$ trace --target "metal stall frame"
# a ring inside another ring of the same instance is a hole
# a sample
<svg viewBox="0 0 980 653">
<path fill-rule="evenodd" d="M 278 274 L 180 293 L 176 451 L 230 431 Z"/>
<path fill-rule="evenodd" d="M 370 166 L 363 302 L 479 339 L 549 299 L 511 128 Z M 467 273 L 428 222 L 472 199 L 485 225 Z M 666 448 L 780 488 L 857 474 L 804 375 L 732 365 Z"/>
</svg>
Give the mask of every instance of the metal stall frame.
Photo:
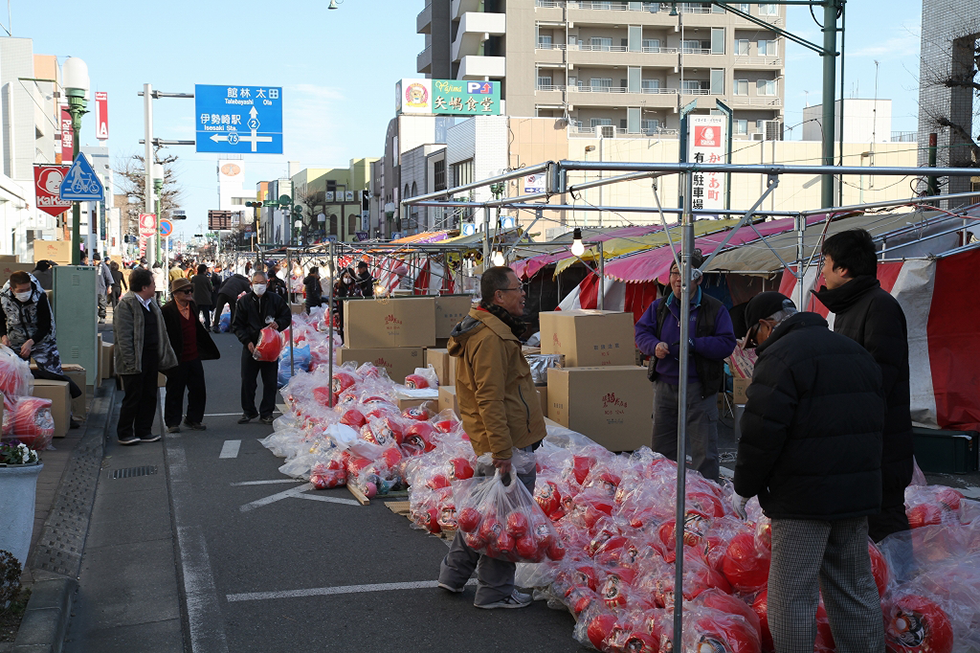
<svg viewBox="0 0 980 653">
<path fill-rule="evenodd" d="M 599 162 L 563 160 L 545 162 L 461 186 L 405 199 L 401 204 L 434 207 L 454 207 L 463 203 L 449 199 L 455 194 L 539 172 L 546 172 L 547 192 L 481 202 L 466 202 L 467 207 L 483 207 L 487 215 L 491 207 L 536 210 L 538 220 L 544 210 L 558 211 L 577 210 L 660 214 L 662 222 L 664 213 L 678 213 L 681 232 L 679 264 L 682 277 L 681 297 L 680 378 L 687 378 L 689 365 L 689 336 L 690 290 L 693 279 L 691 260 L 694 242 L 694 223 L 698 216 L 743 215 L 728 237 L 755 217 L 795 217 L 798 236 L 796 269 L 777 255 L 784 267 L 800 280 L 813 259 L 805 261 L 803 235 L 807 216 L 826 214 L 827 226 L 836 217 L 869 209 L 936 203 L 948 200 L 965 200 L 979 197 L 980 193 L 966 193 L 917 197 L 907 199 L 800 211 L 768 211 L 760 209 L 763 201 L 775 188 L 782 174 L 825 175 L 859 175 L 868 173 L 868 167 L 821 165 L 817 166 L 666 163 Z M 657 195 L 657 207 L 620 207 L 548 203 L 551 197 L 598 186 L 650 177 L 654 179 L 669 174 L 680 174 L 679 187 L 685 187 L 684 206 L 674 209 L 661 208 Z M 691 204 L 691 180 L 694 173 L 725 173 L 766 175 L 770 181 L 761 196 L 748 210 L 694 210 Z M 674 606 L 683 606 L 684 529 L 686 473 L 678 473 L 676 487 Z M 972 168 L 930 168 L 874 167 L 875 174 L 886 176 L 974 176 L 977 170 Z M 686 424 L 687 420 L 686 383 L 678 387 L 678 409 L 677 448 L 678 470 L 686 468 Z M 579 184 L 569 184 L 568 172 L 619 173 L 615 176 Z M 673 642 L 681 642 L 684 610 L 675 610 Z M 705 265 L 727 245 L 726 241 L 705 261 Z M 489 238 L 489 225 L 485 223 L 485 239 Z M 765 237 L 759 234 L 760 240 L 772 249 Z M 675 260 L 679 257 L 671 244 Z"/>
</svg>

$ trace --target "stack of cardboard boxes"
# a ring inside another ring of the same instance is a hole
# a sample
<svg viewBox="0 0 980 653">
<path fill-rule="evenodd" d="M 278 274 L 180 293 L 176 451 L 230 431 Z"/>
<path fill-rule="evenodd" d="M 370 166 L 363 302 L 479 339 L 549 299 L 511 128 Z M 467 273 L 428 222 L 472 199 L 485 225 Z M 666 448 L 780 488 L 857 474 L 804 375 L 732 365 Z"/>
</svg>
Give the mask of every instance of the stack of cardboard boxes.
<svg viewBox="0 0 980 653">
<path fill-rule="evenodd" d="M 390 378 L 397 383 L 402 383 L 405 377 L 427 364 L 426 351 L 447 340 L 453 328 L 468 312 L 472 299 L 466 295 L 446 296 L 418 296 L 380 300 L 348 300 L 344 306 L 344 347 L 338 351 L 338 364 L 354 361 L 360 364 L 366 362 L 385 368 Z M 443 359 L 433 354 L 433 361 L 441 385 L 447 385 L 450 361 L 447 353 Z"/>
<path fill-rule="evenodd" d="M 564 368 L 549 368 L 547 391 L 548 418 L 565 427 L 583 434 L 613 451 L 632 450 L 651 443 L 652 384 L 647 379 L 646 369 L 635 365 L 634 321 L 631 313 L 595 310 L 540 312 L 541 354 L 565 354 Z"/>
</svg>

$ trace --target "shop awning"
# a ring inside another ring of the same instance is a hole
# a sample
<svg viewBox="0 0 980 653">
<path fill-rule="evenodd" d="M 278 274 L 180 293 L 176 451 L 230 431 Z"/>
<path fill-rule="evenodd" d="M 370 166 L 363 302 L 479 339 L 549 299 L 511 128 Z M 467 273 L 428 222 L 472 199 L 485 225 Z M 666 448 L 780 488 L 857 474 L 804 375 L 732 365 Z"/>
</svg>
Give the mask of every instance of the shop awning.
<svg viewBox="0 0 980 653">
<path fill-rule="evenodd" d="M 447 240 L 449 231 L 444 230 L 442 231 L 428 231 L 406 236 L 402 238 L 389 241 L 393 244 L 415 244 L 437 242 Z"/>
<path fill-rule="evenodd" d="M 604 243 L 616 239 L 626 239 L 644 236 L 660 230 L 660 225 L 641 225 L 615 229 L 595 230 L 582 229 L 583 241 L 590 242 L 602 241 Z M 569 251 L 565 250 L 559 252 L 534 256 L 516 262 L 510 265 L 519 278 L 530 279 L 545 266 L 567 259 L 577 260 Z M 573 236 L 573 230 L 548 242 L 571 244 Z"/>
</svg>

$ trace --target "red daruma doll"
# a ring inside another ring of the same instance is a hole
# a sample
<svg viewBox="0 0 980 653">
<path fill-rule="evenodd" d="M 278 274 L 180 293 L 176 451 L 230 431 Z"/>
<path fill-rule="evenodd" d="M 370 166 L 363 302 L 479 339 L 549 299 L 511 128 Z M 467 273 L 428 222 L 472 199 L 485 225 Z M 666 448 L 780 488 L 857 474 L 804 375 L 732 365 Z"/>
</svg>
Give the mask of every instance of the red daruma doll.
<svg viewBox="0 0 980 653">
<path fill-rule="evenodd" d="M 260 362 L 272 362 L 277 361 L 282 348 L 282 340 L 280 334 L 272 324 L 262 329 L 257 343 L 254 348 L 253 355 L 254 359 Z"/>
</svg>

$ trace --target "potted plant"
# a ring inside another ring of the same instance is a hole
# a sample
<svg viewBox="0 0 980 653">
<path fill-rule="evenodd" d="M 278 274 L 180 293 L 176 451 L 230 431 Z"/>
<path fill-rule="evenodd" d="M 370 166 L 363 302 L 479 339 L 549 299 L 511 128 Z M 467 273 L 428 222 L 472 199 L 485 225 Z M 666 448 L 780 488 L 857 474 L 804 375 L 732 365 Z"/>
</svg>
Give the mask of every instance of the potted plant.
<svg viewBox="0 0 980 653">
<path fill-rule="evenodd" d="M 0 442 L 0 501 L 4 507 L 0 514 L 0 550 L 10 551 L 24 567 L 28 555 L 34 523 L 37 478 L 43 466 L 36 451 L 15 440 Z"/>
</svg>

